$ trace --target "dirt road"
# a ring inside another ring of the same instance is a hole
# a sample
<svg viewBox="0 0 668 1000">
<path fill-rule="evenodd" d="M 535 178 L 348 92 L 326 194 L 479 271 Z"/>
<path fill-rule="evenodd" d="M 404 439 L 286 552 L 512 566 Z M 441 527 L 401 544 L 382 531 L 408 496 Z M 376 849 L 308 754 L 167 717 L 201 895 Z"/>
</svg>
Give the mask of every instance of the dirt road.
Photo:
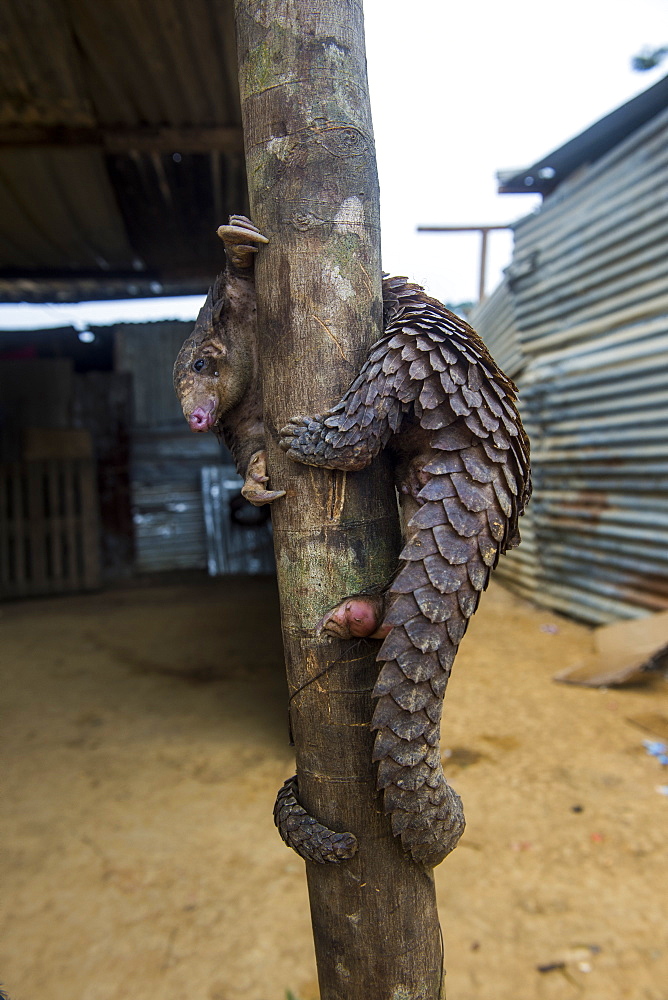
<svg viewBox="0 0 668 1000">
<path fill-rule="evenodd" d="M 264 579 L 207 580 L 199 578 L 78 597 L 0 605 L 2 698 L 0 981 L 14 1000 L 284 1000 L 288 988 L 302 1000 L 318 997 L 303 865 L 278 839 L 271 817 L 275 791 L 292 770 L 274 583 Z M 600 691 L 556 685 L 551 676 L 590 650 L 589 630 L 519 601 L 497 586 L 489 591 L 460 651 L 446 700 L 443 743 L 448 775 L 464 800 L 468 825 L 461 846 L 436 872 L 451 1000 L 668 1000 L 668 798 L 656 789 L 668 783 L 668 770 L 644 751 L 642 738 L 659 738 L 668 726 L 668 684 L 659 678 L 648 688 Z"/>
</svg>

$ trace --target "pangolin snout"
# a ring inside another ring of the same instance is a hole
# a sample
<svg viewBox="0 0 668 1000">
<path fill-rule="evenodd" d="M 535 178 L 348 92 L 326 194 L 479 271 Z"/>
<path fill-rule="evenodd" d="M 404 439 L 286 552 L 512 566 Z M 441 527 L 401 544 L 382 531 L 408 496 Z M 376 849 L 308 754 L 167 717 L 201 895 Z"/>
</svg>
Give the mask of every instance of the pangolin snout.
<svg viewBox="0 0 668 1000">
<path fill-rule="evenodd" d="M 193 432 L 206 432 L 213 426 L 215 419 L 214 407 L 206 408 L 200 405 L 194 408 L 192 412 L 188 415 L 188 421 L 190 428 Z"/>
</svg>

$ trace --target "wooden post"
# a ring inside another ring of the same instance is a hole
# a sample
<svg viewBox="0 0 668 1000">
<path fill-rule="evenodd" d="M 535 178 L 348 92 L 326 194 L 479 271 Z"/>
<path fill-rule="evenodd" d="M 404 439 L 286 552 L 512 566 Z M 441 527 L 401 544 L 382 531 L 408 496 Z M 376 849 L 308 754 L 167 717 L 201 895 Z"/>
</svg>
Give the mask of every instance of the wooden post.
<svg viewBox="0 0 668 1000">
<path fill-rule="evenodd" d="M 296 750 L 300 800 L 311 813 L 334 830 L 354 832 L 360 843 L 356 857 L 339 865 L 306 865 L 322 1000 L 435 1000 L 441 995 L 442 953 L 432 874 L 407 859 L 391 832 L 376 790 L 370 727 L 377 641 L 344 642 L 315 636 L 315 625 L 328 607 L 368 585 L 385 583 L 396 565 L 398 542 L 397 503 L 384 459 L 365 472 L 348 475 L 292 464 L 277 447 L 278 430 L 293 414 L 323 411 L 345 390 L 381 329 L 379 198 L 366 74 L 362 6 L 355 0 L 236 0 L 239 74 L 252 219 L 271 240 L 258 256 L 256 274 L 269 469 L 273 488 L 287 489 L 287 497 L 274 503 L 273 518 L 292 729 Z"/>
</svg>

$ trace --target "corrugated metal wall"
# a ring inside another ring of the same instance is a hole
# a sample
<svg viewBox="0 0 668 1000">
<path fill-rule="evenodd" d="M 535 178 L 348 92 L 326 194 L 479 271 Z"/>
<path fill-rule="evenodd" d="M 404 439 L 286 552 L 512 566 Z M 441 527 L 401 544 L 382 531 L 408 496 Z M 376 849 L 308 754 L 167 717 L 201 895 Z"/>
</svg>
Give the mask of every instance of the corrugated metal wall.
<svg viewBox="0 0 668 1000">
<path fill-rule="evenodd" d="M 115 367 L 120 371 L 131 373 L 133 381 L 134 421 L 131 439 L 131 492 L 136 551 L 136 569 L 145 572 L 179 569 L 205 569 L 207 565 L 207 549 L 200 481 L 201 467 L 220 460 L 221 448 L 212 434 L 192 434 L 188 428 L 172 386 L 172 366 L 182 344 L 193 324 L 174 321 L 142 324 L 123 324 L 115 328 Z"/>
<path fill-rule="evenodd" d="M 593 165 L 582 168 L 546 199 L 540 212 L 517 224 L 514 258 L 503 284 L 471 318 L 499 362 L 519 384 L 523 417 L 531 437 L 535 488 L 529 516 L 523 523 L 524 546 L 501 562 L 500 572 L 509 583 L 538 602 L 596 624 L 668 608 L 668 158 L 668 111 L 653 119 Z"/>
</svg>

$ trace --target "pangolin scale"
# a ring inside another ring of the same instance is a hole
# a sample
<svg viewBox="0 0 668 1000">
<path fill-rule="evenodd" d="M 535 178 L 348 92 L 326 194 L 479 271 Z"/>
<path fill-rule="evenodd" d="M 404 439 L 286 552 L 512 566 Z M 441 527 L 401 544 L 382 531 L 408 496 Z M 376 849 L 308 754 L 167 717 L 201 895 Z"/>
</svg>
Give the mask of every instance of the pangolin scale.
<svg viewBox="0 0 668 1000">
<path fill-rule="evenodd" d="M 443 776 L 439 744 L 443 697 L 457 649 L 501 553 L 519 542 L 518 521 L 530 496 L 529 445 L 517 410 L 515 385 L 498 368 L 482 341 L 468 324 L 405 278 L 383 278 L 384 330 L 346 394 L 323 415 L 294 418 L 282 431 L 281 446 L 292 459 L 310 465 L 353 471 L 366 467 L 385 446 L 394 453 L 396 483 L 401 502 L 404 545 L 399 570 L 381 599 L 358 596 L 345 601 L 324 618 L 326 628 L 338 635 L 385 635 L 378 657 L 381 666 L 374 692 L 377 702 L 371 724 L 376 733 L 373 755 L 392 830 L 415 861 L 431 868 L 455 847 L 465 825 L 460 801 Z M 244 305 L 253 302 L 252 269 L 254 247 L 236 245 L 266 241 L 246 219 L 234 216 L 219 232 L 226 243 L 228 265 L 202 311 L 194 335 L 185 343 L 175 367 L 175 384 L 187 418 L 195 431 L 210 427 L 228 438 L 245 483 L 244 494 L 254 503 L 272 502 L 284 494 L 265 489 L 262 407 L 257 370 L 255 318 Z M 296 779 L 290 779 L 279 793 L 274 815 L 282 838 L 304 858 L 321 863 L 346 860 L 357 848 L 353 834 L 335 834 L 310 817 L 298 802 Z M 356 626 L 355 611 L 366 603 L 372 625 Z"/>
<path fill-rule="evenodd" d="M 443 697 L 457 649 L 501 553 L 519 542 L 518 521 L 530 496 L 529 445 L 517 410 L 515 386 L 499 369 L 480 339 L 468 324 L 404 278 L 385 278 L 383 288 L 387 326 L 343 398 L 322 416 L 294 419 L 283 431 L 282 446 L 291 458 L 307 464 L 347 470 L 363 469 L 387 445 L 397 453 L 397 482 L 403 506 L 404 538 L 400 569 L 385 593 L 383 627 L 391 627 L 377 655 L 382 664 L 374 692 L 377 703 L 371 724 L 376 733 L 373 758 L 378 762 L 378 785 L 395 834 L 415 860 L 429 867 L 438 864 L 456 845 L 464 826 L 460 799 L 444 779 L 439 744 Z"/>
</svg>

